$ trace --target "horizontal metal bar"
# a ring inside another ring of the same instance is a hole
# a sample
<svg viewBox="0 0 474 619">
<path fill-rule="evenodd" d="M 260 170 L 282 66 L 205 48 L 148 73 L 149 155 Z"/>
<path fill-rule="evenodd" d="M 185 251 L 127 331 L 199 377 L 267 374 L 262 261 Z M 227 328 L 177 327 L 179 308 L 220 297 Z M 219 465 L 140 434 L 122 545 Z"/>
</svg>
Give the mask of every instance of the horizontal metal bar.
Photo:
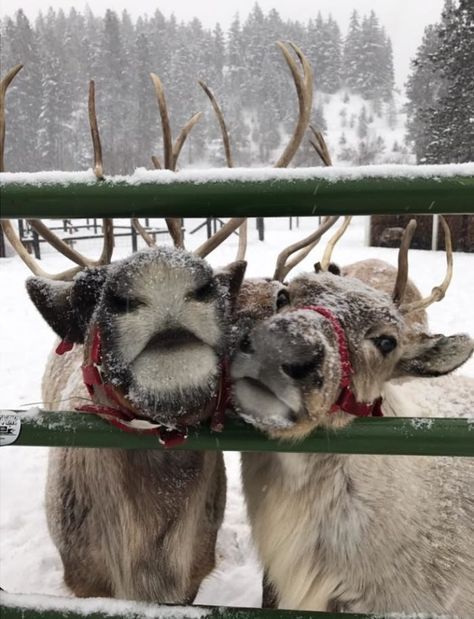
<svg viewBox="0 0 474 619">
<path fill-rule="evenodd" d="M 222 433 L 212 432 L 207 426 L 191 430 L 186 442 L 172 449 L 188 450 L 251 451 L 303 452 L 364 454 L 474 456 L 474 419 L 436 418 L 384 418 L 357 418 L 348 427 L 334 431 L 319 429 L 305 439 L 297 442 L 272 440 L 239 419 L 229 418 Z M 87 414 L 75 412 L 54 412 L 40 411 L 36 414 L 13 411 L 0 411 L 4 414 L 13 413 L 21 418 L 21 431 L 14 445 L 92 447 L 134 449 L 163 449 L 156 437 L 123 432 L 97 417 Z"/>
<path fill-rule="evenodd" d="M 153 619 L 197 619 L 201 617 L 208 619 L 298 619 L 399 619 L 401 614 L 382 614 L 340 613 L 309 611 L 301 611 L 209 606 L 182 606 L 156 605 L 115 600 L 77 599 L 43 596 L 15 595 L 0 593 L 0 616 L 4 619 L 55 619 L 87 617 L 91 619 Z M 423 614 L 423 619 L 437 619 L 435 615 Z M 420 614 L 414 614 L 412 619 L 420 619 Z M 410 619 L 410 615 L 404 614 L 404 619 Z M 444 616 L 438 619 L 448 619 Z"/>
<path fill-rule="evenodd" d="M 313 177 L 277 177 L 272 180 L 243 180 L 195 182 L 185 181 L 163 183 L 151 182 L 133 184 L 124 180 L 115 182 L 56 184 L 32 184 L 9 182 L 1 186 L 2 200 L 1 217 L 8 218 L 138 217 L 166 217 L 178 215 L 182 217 L 283 216 L 301 216 L 337 214 L 358 215 L 400 213 L 428 214 L 441 213 L 474 213 L 474 176 L 463 176 L 436 178 L 391 178 L 371 177 L 341 180 L 334 180 L 316 175 Z"/>
</svg>

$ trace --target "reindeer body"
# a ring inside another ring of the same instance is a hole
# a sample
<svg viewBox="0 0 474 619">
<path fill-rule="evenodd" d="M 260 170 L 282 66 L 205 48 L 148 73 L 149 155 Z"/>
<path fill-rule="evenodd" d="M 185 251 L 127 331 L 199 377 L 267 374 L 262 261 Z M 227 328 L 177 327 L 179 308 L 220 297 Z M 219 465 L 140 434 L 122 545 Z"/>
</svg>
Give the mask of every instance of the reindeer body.
<svg viewBox="0 0 474 619">
<path fill-rule="evenodd" d="M 133 600 L 189 603 L 193 601 L 201 582 L 214 569 L 216 536 L 224 514 L 226 480 L 222 454 L 218 452 L 174 452 L 103 449 L 57 448 L 50 451 L 46 497 L 47 520 L 51 535 L 63 561 L 65 582 L 78 597 L 113 597 Z M 50 409 L 64 409 L 59 400 L 75 395 L 67 404 L 72 407 L 82 404 L 81 397 L 88 398 L 79 369 L 82 361 L 82 346 L 78 346 L 63 357 L 52 354 L 48 362 L 43 383 L 43 398 L 45 402 L 59 402 Z"/>
<path fill-rule="evenodd" d="M 273 598 L 279 608 L 322 611 L 373 612 L 414 612 L 443 613 L 467 619 L 474 616 L 473 541 L 474 504 L 473 488 L 474 462 L 470 459 L 393 456 L 325 455 L 312 454 L 242 453 L 242 479 L 254 539 L 265 570 L 267 585 L 264 602 Z M 436 416 L 440 390 L 447 400 L 459 397 L 458 385 L 471 398 L 463 401 L 462 413 L 472 412 L 474 405 L 473 380 L 455 376 L 427 379 L 430 385 L 422 386 L 419 380 L 413 381 L 413 391 L 422 392 L 425 404 L 433 407 L 432 415 Z M 403 387 L 388 388 L 384 401 L 384 413 L 388 415 L 429 414 L 427 409 L 399 411 Z M 437 387 L 430 401 L 430 389 Z"/>
<path fill-rule="evenodd" d="M 474 580 L 472 576 L 474 557 L 474 462 L 468 459 L 445 458 L 267 453 L 263 454 L 242 453 L 243 486 L 253 535 L 264 569 L 264 605 L 299 610 L 363 612 L 375 613 L 406 612 L 444 613 L 465 619 L 474 617 Z M 339 324 L 346 336 L 348 357 L 351 361 L 350 386 L 357 403 L 371 403 L 383 394 L 383 409 L 385 416 L 439 416 L 472 414 L 474 395 L 472 379 L 447 375 L 473 354 L 474 342 L 467 336 L 428 335 L 415 330 L 385 293 L 376 290 L 355 279 L 325 273 L 299 276 L 291 282 L 277 306 L 282 311 L 258 324 L 242 341 L 232 363 L 235 403 L 241 416 L 275 438 L 297 440 L 320 425 L 334 432 L 354 419 L 345 409 L 333 410 L 341 392 L 344 374 L 340 338 L 334 325 Z"/>
</svg>

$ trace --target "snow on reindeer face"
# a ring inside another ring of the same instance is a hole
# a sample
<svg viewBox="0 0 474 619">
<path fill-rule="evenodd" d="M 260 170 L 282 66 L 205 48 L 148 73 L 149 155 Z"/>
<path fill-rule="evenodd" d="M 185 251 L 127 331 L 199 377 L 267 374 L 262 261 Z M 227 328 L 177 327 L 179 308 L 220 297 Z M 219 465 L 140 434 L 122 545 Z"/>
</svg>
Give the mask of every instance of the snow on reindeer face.
<svg viewBox="0 0 474 619">
<path fill-rule="evenodd" d="M 220 370 L 220 361 L 225 353 L 232 300 L 239 288 L 246 263 L 237 263 L 216 274 L 205 261 L 181 250 L 159 247 L 139 252 L 126 259 L 98 269 L 87 269 L 71 284 L 56 285 L 36 277 L 28 281 L 28 289 L 31 297 L 45 318 L 61 337 L 82 343 L 94 327 L 99 330 L 102 350 L 102 371 L 105 381 L 121 388 L 141 413 L 163 423 L 172 423 L 186 415 L 186 421 L 192 421 L 205 405 L 216 391 Z M 62 314 L 66 318 L 60 326 L 50 315 L 55 311 L 52 306 L 62 304 L 70 308 Z"/>
<path fill-rule="evenodd" d="M 317 306 L 329 309 L 342 325 L 347 341 L 352 368 L 351 387 L 358 401 L 371 403 L 382 394 L 384 382 L 395 376 L 430 376 L 448 373 L 466 361 L 473 349 L 473 341 L 463 335 L 448 337 L 440 335 L 430 336 L 411 330 L 388 295 L 371 288 L 358 280 L 326 273 L 300 275 L 288 285 L 286 304 L 280 299 L 280 312 L 256 326 L 234 357 L 231 371 L 234 384 L 235 403 L 242 416 L 273 436 L 290 437 L 303 436 L 318 425 L 338 425 L 352 419 L 347 413 L 330 414 L 332 406 L 339 396 L 342 373 L 339 343 L 334 326 L 329 318 L 307 307 Z"/>
</svg>

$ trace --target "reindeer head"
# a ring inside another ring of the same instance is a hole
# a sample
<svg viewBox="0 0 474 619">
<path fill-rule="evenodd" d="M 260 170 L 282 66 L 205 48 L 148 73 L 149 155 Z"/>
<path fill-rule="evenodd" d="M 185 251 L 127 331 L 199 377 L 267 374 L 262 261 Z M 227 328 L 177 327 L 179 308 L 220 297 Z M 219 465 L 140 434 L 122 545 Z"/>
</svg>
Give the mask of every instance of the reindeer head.
<svg viewBox="0 0 474 619">
<path fill-rule="evenodd" d="M 192 422 L 215 392 L 220 371 L 220 363 L 226 350 L 232 307 L 244 275 L 245 262 L 237 262 L 215 274 L 203 259 L 179 249 L 168 247 L 156 247 L 138 252 L 130 257 L 112 264 L 84 270 L 70 282 L 54 282 L 37 276 L 26 281 L 29 295 L 47 322 L 62 339 L 75 343 L 86 343 L 86 351 L 94 334 L 98 330 L 102 349 L 101 372 L 105 382 L 119 388 L 142 414 L 164 424 L 169 424 L 186 415 L 184 422 Z"/>
<path fill-rule="evenodd" d="M 407 271 L 398 278 L 393 299 L 355 279 L 324 272 L 308 274 L 297 277 L 290 283 L 286 292 L 280 293 L 278 313 L 256 326 L 250 335 L 243 340 L 232 364 L 236 406 L 245 418 L 274 436 L 291 437 L 303 436 L 318 425 L 332 426 L 347 423 L 352 417 L 338 407 L 342 384 L 347 377 L 355 402 L 370 404 L 382 395 L 384 383 L 392 378 L 402 376 L 425 377 L 449 373 L 464 363 L 473 352 L 474 342 L 466 335 L 430 335 L 413 330 L 406 319 L 408 315 L 444 295 L 445 286 L 416 304 L 402 305 Z"/>
</svg>

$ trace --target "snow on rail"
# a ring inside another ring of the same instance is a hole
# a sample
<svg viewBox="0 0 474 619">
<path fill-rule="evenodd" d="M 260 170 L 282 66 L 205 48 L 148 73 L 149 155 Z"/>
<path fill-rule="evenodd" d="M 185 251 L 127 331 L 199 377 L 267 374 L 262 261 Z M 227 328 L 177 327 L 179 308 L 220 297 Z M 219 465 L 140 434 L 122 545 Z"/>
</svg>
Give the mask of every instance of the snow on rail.
<svg viewBox="0 0 474 619">
<path fill-rule="evenodd" d="M 126 184 L 131 185 L 154 184 L 189 183 L 198 184 L 220 182 L 267 182 L 283 180 L 289 181 L 324 180 L 331 182 L 350 180 L 361 180 L 365 178 L 402 179 L 437 179 L 457 177 L 474 177 L 474 162 L 460 164 L 430 165 L 405 165 L 391 164 L 350 167 L 320 167 L 289 169 L 261 168 L 242 168 L 192 169 L 173 172 L 166 170 L 148 170 L 140 167 L 131 175 L 126 176 L 120 175 L 107 177 L 104 184 Z M 94 184 L 98 182 L 92 170 L 77 172 L 50 171 L 31 173 L 0 173 L 0 187 L 12 184 L 47 185 Z"/>
<path fill-rule="evenodd" d="M 205 609 L 179 606 L 160 606 L 139 602 L 135 602 L 106 598 L 92 598 L 84 599 L 60 597 L 35 594 L 12 594 L 1 592 L 0 597 L 0 604 L 5 607 L 13 608 L 18 607 L 40 611 L 52 610 L 67 613 L 71 612 L 85 616 L 96 613 L 107 615 L 122 616 L 123 618 L 140 616 L 146 619 L 201 619 L 209 615 L 209 611 Z"/>
</svg>

